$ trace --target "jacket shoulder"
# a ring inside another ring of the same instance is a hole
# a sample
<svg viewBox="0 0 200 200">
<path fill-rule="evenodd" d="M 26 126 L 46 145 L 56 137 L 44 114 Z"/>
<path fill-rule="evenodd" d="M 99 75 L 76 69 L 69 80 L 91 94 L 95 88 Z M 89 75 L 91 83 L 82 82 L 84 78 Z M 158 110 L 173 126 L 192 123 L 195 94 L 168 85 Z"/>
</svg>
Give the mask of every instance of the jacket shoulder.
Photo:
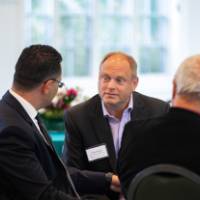
<svg viewBox="0 0 200 200">
<path fill-rule="evenodd" d="M 133 94 L 135 99 L 138 100 L 138 99 L 146 102 L 153 103 L 158 103 L 164 105 L 169 105 L 168 102 L 165 101 L 157 98 L 145 95 L 138 92 L 134 92 Z"/>
<path fill-rule="evenodd" d="M 99 96 L 98 94 L 94 96 L 87 100 L 83 102 L 73 106 L 66 111 L 65 116 L 67 113 L 74 114 L 79 114 L 83 113 L 86 114 L 94 112 L 94 110 L 99 108 L 100 106 L 101 101 Z"/>
<path fill-rule="evenodd" d="M 133 95 L 135 104 L 138 105 L 138 104 L 142 106 L 143 104 L 146 108 L 148 106 L 150 108 L 164 109 L 168 110 L 170 106 L 169 103 L 163 100 L 153 97 L 148 96 L 137 92 L 134 92 Z"/>
</svg>

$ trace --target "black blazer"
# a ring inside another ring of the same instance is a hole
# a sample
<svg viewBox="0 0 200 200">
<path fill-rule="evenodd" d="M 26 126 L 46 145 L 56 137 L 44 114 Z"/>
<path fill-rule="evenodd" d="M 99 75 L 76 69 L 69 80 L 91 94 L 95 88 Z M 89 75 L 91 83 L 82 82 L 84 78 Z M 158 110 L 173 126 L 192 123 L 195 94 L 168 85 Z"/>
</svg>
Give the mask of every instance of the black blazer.
<svg viewBox="0 0 200 200">
<path fill-rule="evenodd" d="M 94 96 L 94 97 L 85 102 L 75 106 L 69 109 L 65 114 L 65 122 L 67 133 L 68 133 L 65 140 L 63 159 L 67 165 L 83 169 L 105 172 L 116 172 L 116 158 L 113 140 L 111 130 L 109 124 L 107 120 L 103 115 L 101 104 L 101 100 L 98 94 Z M 134 108 L 131 114 L 131 119 L 142 119 L 160 115 L 168 111 L 169 105 L 162 101 L 154 98 L 148 97 L 134 91 L 133 96 Z M 107 146 L 109 157 L 104 159 L 97 160 L 93 162 L 88 162 L 87 156 L 85 150 L 90 147 L 101 144 L 105 143 Z"/>
<path fill-rule="evenodd" d="M 118 171 L 120 178 L 123 190 L 126 196 L 128 189 L 129 185 L 133 177 L 140 171 L 145 168 L 155 164 L 166 163 L 175 164 L 183 166 L 199 174 L 200 174 L 200 117 L 198 114 L 191 112 L 187 110 L 176 108 L 170 108 L 170 111 L 162 117 L 146 120 L 141 120 L 127 123 L 124 133 L 122 141 L 122 147 L 119 153 L 118 164 Z"/>
<path fill-rule="evenodd" d="M 7 91 L 0 102 L 0 199 L 21 200 L 58 200 L 76 199 L 72 197 L 72 188 L 66 175 L 66 170 L 51 145 L 47 145 L 38 131 L 38 130 L 20 103 Z M 75 169 L 71 169 L 73 176 L 77 180 L 77 186 L 83 190 L 89 186 L 90 190 L 95 183 L 87 179 L 87 183 L 85 182 L 87 175 Z M 100 189 L 95 186 L 93 191 Z"/>
</svg>

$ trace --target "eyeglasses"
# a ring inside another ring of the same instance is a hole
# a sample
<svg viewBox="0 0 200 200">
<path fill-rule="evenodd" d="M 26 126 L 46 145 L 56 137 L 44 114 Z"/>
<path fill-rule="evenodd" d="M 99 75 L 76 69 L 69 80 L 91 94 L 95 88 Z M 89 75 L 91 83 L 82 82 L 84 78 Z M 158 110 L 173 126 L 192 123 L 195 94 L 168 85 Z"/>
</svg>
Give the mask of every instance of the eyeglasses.
<svg viewBox="0 0 200 200">
<path fill-rule="evenodd" d="M 56 79 L 50 79 L 57 82 L 58 83 L 58 87 L 61 88 L 64 86 L 64 83 Z"/>
</svg>

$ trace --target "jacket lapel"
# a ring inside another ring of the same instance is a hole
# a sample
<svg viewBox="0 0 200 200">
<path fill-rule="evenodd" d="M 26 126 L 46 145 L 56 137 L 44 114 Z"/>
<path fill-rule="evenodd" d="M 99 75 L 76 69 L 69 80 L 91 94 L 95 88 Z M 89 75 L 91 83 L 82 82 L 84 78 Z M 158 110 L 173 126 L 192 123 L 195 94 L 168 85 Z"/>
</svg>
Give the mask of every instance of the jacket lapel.
<svg viewBox="0 0 200 200">
<path fill-rule="evenodd" d="M 109 157 L 109 161 L 112 169 L 115 170 L 116 166 L 116 158 L 114 144 L 112 135 L 111 130 L 109 124 L 107 120 L 103 115 L 100 98 L 98 96 L 98 98 L 95 104 L 95 108 L 91 113 L 91 120 L 92 124 L 94 127 L 95 133 L 99 141 L 99 143 L 105 143 L 108 151 Z"/>
<path fill-rule="evenodd" d="M 140 96 L 137 92 L 133 92 L 133 109 L 131 113 L 131 120 L 137 120 L 141 119 L 146 116 L 147 116 L 148 112 L 147 113 L 147 109 L 145 109 L 144 103 L 140 97 Z"/>
<path fill-rule="evenodd" d="M 39 133 L 39 131 L 32 120 L 23 107 L 16 99 L 16 98 L 11 95 L 10 92 L 5 92 L 7 93 L 3 96 L 2 100 L 4 101 L 18 113 L 19 113 L 24 120 L 31 126 L 33 130 L 40 139 L 41 140 L 48 146 L 48 148 L 54 151 L 54 149 L 52 143 L 50 142 L 49 141 L 51 141 L 50 138 L 47 143 L 40 134 L 42 133 Z M 49 135 L 48 137 L 49 138 Z"/>
</svg>

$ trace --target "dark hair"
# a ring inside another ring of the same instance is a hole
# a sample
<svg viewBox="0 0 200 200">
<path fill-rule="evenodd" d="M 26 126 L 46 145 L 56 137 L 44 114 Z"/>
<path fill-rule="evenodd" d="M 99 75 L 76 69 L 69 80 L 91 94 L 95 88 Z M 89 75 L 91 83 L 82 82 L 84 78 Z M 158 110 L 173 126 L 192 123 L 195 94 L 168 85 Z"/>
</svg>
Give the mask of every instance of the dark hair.
<svg viewBox="0 0 200 200">
<path fill-rule="evenodd" d="M 100 64 L 100 66 L 109 58 L 115 55 L 119 55 L 124 57 L 129 63 L 129 64 L 134 76 L 137 76 L 137 64 L 134 58 L 131 56 L 123 52 L 117 51 L 115 52 L 111 52 L 105 55 L 105 56 L 102 60 Z"/>
<path fill-rule="evenodd" d="M 18 87 L 22 89 L 28 90 L 32 89 L 36 87 L 44 81 L 47 80 L 61 74 L 61 66 L 62 56 L 57 50 L 50 46 L 37 44 L 38 45 L 31 45 L 31 46 L 24 49 L 21 54 L 16 64 L 15 69 L 14 80 L 14 84 Z"/>
</svg>

